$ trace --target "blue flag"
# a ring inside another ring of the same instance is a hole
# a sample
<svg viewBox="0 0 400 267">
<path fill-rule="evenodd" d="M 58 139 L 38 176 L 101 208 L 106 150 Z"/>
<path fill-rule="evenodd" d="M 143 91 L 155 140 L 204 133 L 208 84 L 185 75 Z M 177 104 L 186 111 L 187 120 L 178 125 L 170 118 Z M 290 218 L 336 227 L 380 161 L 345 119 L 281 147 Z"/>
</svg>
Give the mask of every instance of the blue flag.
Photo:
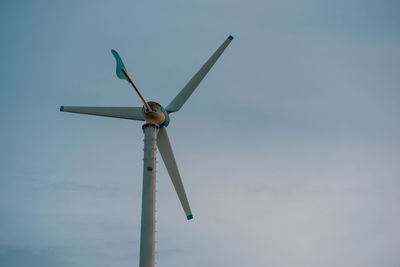
<svg viewBox="0 0 400 267">
<path fill-rule="evenodd" d="M 126 76 L 124 74 L 121 69 L 124 69 L 126 72 L 126 69 L 122 61 L 122 60 L 119 55 L 118 52 L 112 49 L 111 51 L 116 60 L 116 74 L 118 77 L 118 78 L 127 80 Z"/>
</svg>

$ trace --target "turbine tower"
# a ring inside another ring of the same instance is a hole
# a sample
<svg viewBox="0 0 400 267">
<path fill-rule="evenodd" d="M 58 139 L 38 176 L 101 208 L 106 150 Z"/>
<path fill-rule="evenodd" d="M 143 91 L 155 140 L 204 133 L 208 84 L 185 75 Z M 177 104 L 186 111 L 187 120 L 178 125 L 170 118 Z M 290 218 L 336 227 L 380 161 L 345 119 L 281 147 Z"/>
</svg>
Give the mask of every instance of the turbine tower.
<svg viewBox="0 0 400 267">
<path fill-rule="evenodd" d="M 213 54 L 170 103 L 165 108 L 156 102 L 152 101 L 146 101 L 131 79 L 117 51 L 111 50 L 112 53 L 116 60 L 116 75 L 121 79 L 127 80 L 133 87 L 143 103 L 143 107 L 97 107 L 75 106 L 61 106 L 59 111 L 93 115 L 142 121 L 146 122 L 142 127 L 144 134 L 143 182 L 142 195 L 141 231 L 140 248 L 140 267 L 155 267 L 155 209 L 156 159 L 157 146 L 163 160 L 188 220 L 194 219 L 193 217 L 176 162 L 166 129 L 170 121 L 169 113 L 178 112 L 229 44 L 234 39 L 230 35 Z"/>
</svg>

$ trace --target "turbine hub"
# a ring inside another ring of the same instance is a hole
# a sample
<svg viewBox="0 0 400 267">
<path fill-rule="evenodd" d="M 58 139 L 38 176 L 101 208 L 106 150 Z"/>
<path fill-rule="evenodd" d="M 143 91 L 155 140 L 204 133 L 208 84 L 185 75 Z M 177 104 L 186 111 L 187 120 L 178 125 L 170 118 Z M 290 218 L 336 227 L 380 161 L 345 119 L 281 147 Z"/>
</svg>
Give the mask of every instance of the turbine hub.
<svg viewBox="0 0 400 267">
<path fill-rule="evenodd" d="M 166 126 L 169 124 L 169 116 L 166 110 L 159 104 L 155 102 L 152 101 L 148 102 L 148 103 L 152 110 L 153 111 L 147 111 L 145 105 L 143 108 L 143 112 L 144 118 L 147 123 L 149 123 L 157 125 L 161 127 Z"/>
</svg>

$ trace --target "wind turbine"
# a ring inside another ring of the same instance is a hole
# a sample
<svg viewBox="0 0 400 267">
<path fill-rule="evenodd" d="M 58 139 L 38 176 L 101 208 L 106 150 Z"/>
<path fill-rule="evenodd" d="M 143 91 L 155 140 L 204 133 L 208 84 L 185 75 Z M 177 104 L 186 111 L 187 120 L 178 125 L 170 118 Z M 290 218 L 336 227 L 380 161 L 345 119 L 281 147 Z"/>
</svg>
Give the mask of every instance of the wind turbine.
<svg viewBox="0 0 400 267">
<path fill-rule="evenodd" d="M 229 44 L 233 39 L 230 35 L 212 55 L 171 102 L 165 108 L 156 102 L 152 101 L 146 101 L 131 79 L 117 51 L 111 50 L 112 53 L 116 60 L 116 74 L 118 78 L 127 80 L 133 87 L 143 103 L 143 107 L 97 107 L 75 106 L 61 106 L 60 111 L 134 120 L 147 122 L 142 127 L 144 134 L 143 180 L 142 197 L 141 231 L 140 250 L 140 267 L 155 267 L 155 203 L 156 163 L 156 145 L 157 145 L 184 211 L 188 220 L 194 219 L 193 217 L 176 162 L 166 129 L 170 121 L 169 113 L 178 112 Z"/>
</svg>

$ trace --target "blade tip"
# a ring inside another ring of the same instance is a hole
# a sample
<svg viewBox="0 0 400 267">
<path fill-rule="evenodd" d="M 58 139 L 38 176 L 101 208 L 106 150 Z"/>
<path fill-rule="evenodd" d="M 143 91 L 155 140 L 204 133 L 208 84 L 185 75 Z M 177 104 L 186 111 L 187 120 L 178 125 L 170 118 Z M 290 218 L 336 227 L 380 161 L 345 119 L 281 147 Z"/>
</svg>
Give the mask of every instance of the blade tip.
<svg viewBox="0 0 400 267">
<path fill-rule="evenodd" d="M 193 219 L 193 215 L 192 214 L 188 214 L 190 215 L 187 215 L 187 219 L 189 220 Z"/>
<path fill-rule="evenodd" d="M 229 35 L 228 38 L 229 40 L 233 40 L 235 38 L 231 35 Z"/>
<path fill-rule="evenodd" d="M 62 112 L 64 110 L 64 106 L 60 106 L 60 111 Z"/>
</svg>

